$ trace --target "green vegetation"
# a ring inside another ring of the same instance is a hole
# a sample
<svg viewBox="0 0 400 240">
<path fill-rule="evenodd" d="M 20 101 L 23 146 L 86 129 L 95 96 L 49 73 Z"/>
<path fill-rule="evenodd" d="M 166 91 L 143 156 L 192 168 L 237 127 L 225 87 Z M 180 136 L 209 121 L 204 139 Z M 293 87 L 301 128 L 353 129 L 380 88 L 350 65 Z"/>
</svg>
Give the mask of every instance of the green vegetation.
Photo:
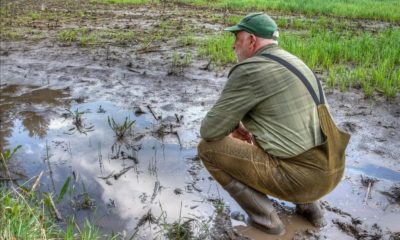
<svg viewBox="0 0 400 240">
<path fill-rule="evenodd" d="M 68 130 L 68 134 L 72 134 L 76 132 L 82 133 L 86 135 L 89 131 L 90 132 L 94 131 L 94 126 L 92 125 L 88 125 L 84 122 L 83 115 L 87 112 L 82 112 L 77 109 L 73 112 L 71 110 L 67 109 L 66 109 L 69 113 L 69 114 L 72 118 L 73 122 L 72 123 L 74 126 Z"/>
<path fill-rule="evenodd" d="M 354 32 L 341 32 L 317 29 L 312 29 L 309 34 L 304 35 L 284 34 L 280 40 L 282 47 L 303 59 L 312 69 L 321 68 L 329 72 L 329 85 L 333 87 L 338 85 L 343 91 L 346 87 L 353 86 L 361 86 L 368 97 L 374 91 L 382 92 L 386 97 L 395 97 L 400 89 L 400 71 L 399 67 L 400 61 L 400 42 L 393 39 L 400 39 L 400 29 L 391 29 L 383 30 L 375 34 L 367 32 L 356 33 Z"/>
<path fill-rule="evenodd" d="M 311 25 L 309 20 L 299 20 L 293 19 L 290 23 L 285 20 L 277 20 L 278 24 L 282 24 L 286 26 L 292 26 L 296 29 L 304 29 L 301 31 L 295 31 L 290 29 L 286 32 L 281 33 L 279 44 L 285 49 L 304 60 L 308 66 L 313 69 L 321 69 L 329 73 L 328 82 L 328 86 L 333 87 L 338 87 L 343 91 L 349 87 L 361 87 L 366 95 L 370 96 L 375 92 L 380 92 L 389 98 L 396 96 L 400 90 L 400 42 L 394 39 L 400 39 L 400 29 L 396 28 L 391 28 L 383 29 L 375 33 L 371 32 L 367 32 L 349 28 L 350 24 L 345 22 L 340 24 L 333 20 L 329 21 L 324 17 Z M 206 56 L 212 59 L 212 61 L 218 65 L 223 65 L 236 62 L 236 58 L 232 49 L 234 38 L 233 34 L 227 33 L 220 33 L 219 35 L 209 37 L 201 43 L 198 49 L 198 54 L 201 58 Z M 330 25 L 331 29 L 324 25 Z"/>
<path fill-rule="evenodd" d="M 181 217 L 182 209 L 182 202 L 181 206 L 178 219 L 172 223 L 167 223 L 167 217 L 166 212 L 162 209 L 162 205 L 160 203 L 160 207 L 162 211 L 161 215 L 157 218 L 154 218 L 154 222 L 158 222 L 161 228 L 160 232 L 169 239 L 178 240 L 187 240 L 194 239 L 192 240 L 203 239 L 208 239 L 210 236 L 210 230 L 212 218 L 203 219 L 199 217 L 195 216 L 191 217 Z M 146 218 L 151 219 L 148 215 Z"/>
<path fill-rule="evenodd" d="M 94 0 L 91 2 L 102 2 L 114 4 L 120 3 L 125 4 L 138 4 L 155 3 L 159 3 L 159 1 L 157 0 Z"/>
<path fill-rule="evenodd" d="M 43 204 L 28 193 L 21 189 L 10 190 L 0 186 L 0 226 L 1 224 L 0 233 L 0 239 L 40 239 L 57 238 L 62 234 L 58 228 L 45 213 L 41 206 Z"/>
<path fill-rule="evenodd" d="M 8 149 L 9 150 L 7 150 L 3 153 L 0 152 L 1 161 L 0 165 L 2 168 L 6 168 L 7 167 L 7 163 L 12 157 L 12 156 L 23 146 L 19 145 L 15 147 L 12 151 Z"/>
<path fill-rule="evenodd" d="M 230 63 L 236 63 L 236 56 L 232 48 L 234 40 L 234 36 L 230 33 L 225 32 L 219 35 L 209 37 L 201 42 L 198 49 L 198 55 L 201 57 L 210 56 L 213 62 L 214 62 L 218 65 L 224 65 Z"/>
<path fill-rule="evenodd" d="M 400 20 L 400 2 L 396 0 L 375 1 L 373 0 L 334 0 L 330 1 L 316 0 L 310 0 L 306 1 L 298 0 L 292 0 L 288 1 L 284 0 L 203 0 L 175 0 L 176 3 L 181 3 L 205 7 L 238 10 L 247 12 L 250 11 L 281 11 L 289 13 L 300 13 L 310 17 L 317 15 L 338 16 L 342 17 L 371 19 L 389 21 L 395 22 Z M 153 0 L 98 0 L 95 2 L 118 3 L 141 4 L 152 3 L 158 3 L 161 1 Z"/>
<path fill-rule="evenodd" d="M 36 179 L 32 186 L 28 188 L 28 182 L 16 187 L 12 181 L 9 186 L 3 185 L 0 181 L 0 239 L 83 239 L 88 240 L 100 238 L 100 233 L 97 228 L 86 220 L 82 229 L 80 228 L 73 218 L 68 217 L 67 226 L 65 232 L 58 226 L 52 216 L 52 213 L 56 213 L 57 220 L 61 218 L 52 199 L 53 194 L 44 192 L 42 198 L 37 194 L 36 189 L 39 183 L 42 173 Z M 7 169 L 7 163 L 18 150 L 22 147 L 19 145 L 11 151 L 7 150 L 0 154 L 3 166 Z M 68 177 L 61 190 L 58 198 L 57 203 L 61 202 L 67 190 L 70 180 Z"/>
<path fill-rule="evenodd" d="M 72 28 L 63 30 L 58 33 L 57 38 L 60 42 L 63 42 L 69 44 L 76 43 L 82 47 L 106 45 L 104 44 L 112 43 L 122 45 L 126 45 L 135 41 L 135 33 L 130 30 L 124 31 L 126 30 L 96 30 L 85 28 Z"/>
<path fill-rule="evenodd" d="M 210 7 L 211 8 L 225 8 L 243 11 L 282 11 L 290 13 L 301 13 L 310 16 L 320 15 L 339 16 L 354 18 L 360 18 L 382 20 L 395 22 L 400 20 L 400 2 L 396 0 L 375 1 L 373 0 L 334 0 L 330 1 L 316 0 L 309 0 L 305 1 L 299 0 L 292 0 L 288 1 L 284 0 L 218 0 L 214 1 L 206 0 L 178 0 L 178 2 Z"/>
<path fill-rule="evenodd" d="M 189 51 L 182 55 L 178 54 L 175 50 L 172 55 L 172 67 L 177 68 L 181 67 L 182 68 L 188 67 L 191 64 L 192 60 L 192 55 Z"/>
<path fill-rule="evenodd" d="M 135 122 L 135 120 L 131 121 L 130 119 L 129 121 L 127 116 L 124 121 L 124 122 L 120 124 L 115 122 L 114 118 L 112 116 L 111 119 L 108 115 L 108 123 L 110 127 L 114 132 L 118 140 L 120 140 L 124 138 L 126 132 L 131 129 L 132 126 Z"/>
<path fill-rule="evenodd" d="M 217 199 L 212 202 L 215 208 L 217 214 L 221 214 L 219 215 L 223 214 L 223 213 L 225 209 L 225 204 L 223 200 L 224 199 Z"/>
<path fill-rule="evenodd" d="M 68 29 L 61 31 L 58 35 L 58 39 L 63 42 L 70 42 L 68 43 L 75 42 L 78 38 L 78 32 L 80 32 L 76 29 Z"/>
<path fill-rule="evenodd" d="M 23 186 L 18 188 L 11 188 L 0 187 L 0 205 L 2 206 L 0 209 L 0 239 L 83 239 L 87 240 L 96 239 L 100 239 L 100 231 L 86 219 L 83 227 L 79 227 L 73 217 L 68 217 L 66 231 L 61 230 L 61 229 L 52 218 L 52 217 L 46 209 L 47 205 L 44 200 L 39 199 L 35 192 L 33 192 Z"/>
</svg>

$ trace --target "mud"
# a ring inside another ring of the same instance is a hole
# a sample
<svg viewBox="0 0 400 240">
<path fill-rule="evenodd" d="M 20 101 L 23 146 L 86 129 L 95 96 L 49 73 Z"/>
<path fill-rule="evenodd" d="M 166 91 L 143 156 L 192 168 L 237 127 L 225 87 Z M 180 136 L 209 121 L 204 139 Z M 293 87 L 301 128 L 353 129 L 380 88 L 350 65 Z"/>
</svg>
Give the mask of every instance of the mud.
<svg viewBox="0 0 400 240">
<path fill-rule="evenodd" d="M 44 8 L 51 12 L 69 12 L 62 21 L 52 24 L 42 21 L 30 21 L 14 28 L 40 28 L 47 37 L 32 40 L 29 36 L 17 41 L 4 40 L 0 42 L 1 81 L 0 86 L 0 149 L 5 150 L 19 144 L 23 146 L 12 161 L 17 172 L 27 176 L 25 180 L 45 172 L 38 191 L 58 193 L 67 177 L 71 177 L 71 189 L 75 190 L 63 200 L 59 207 L 62 216 L 73 214 L 79 221 L 88 216 L 104 233 L 125 232 L 127 237 L 134 235 L 137 239 L 174 238 L 180 234 L 214 239 L 399 239 L 400 225 L 399 187 L 400 175 L 400 96 L 388 101 L 378 94 L 367 100 L 359 90 L 350 89 L 347 93 L 326 89 L 331 113 L 340 127 L 353 134 L 348 148 L 345 177 L 334 191 L 322 199 L 328 225 L 321 229 L 314 228 L 304 218 L 294 214 L 294 204 L 276 200 L 276 206 L 287 229 L 284 236 L 269 236 L 246 225 L 243 218 L 244 212 L 220 186 L 210 178 L 196 155 L 200 122 L 222 90 L 230 66 L 218 68 L 207 60 L 196 57 L 195 45 L 183 46 L 176 40 L 184 25 L 193 30 L 195 41 L 199 41 L 206 35 L 222 29 L 224 23 L 210 20 L 210 16 L 223 17 L 225 13 L 201 11 L 171 4 L 165 5 L 140 6 L 87 4 L 86 16 L 78 21 L 74 18 L 80 5 L 69 5 L 70 11 L 56 1 L 46 2 Z M 57 40 L 57 31 L 78 25 L 92 28 L 132 29 L 138 37 L 129 42 L 107 43 L 91 47 L 81 47 L 76 43 L 64 44 Z M 119 142 L 107 122 L 107 117 L 112 117 L 120 124 L 124 119 L 135 120 L 134 126 Z M 181 55 L 192 52 L 192 62 L 187 66 L 173 66 L 173 51 Z M 146 36 L 153 34 L 169 19 L 169 25 L 160 38 L 146 43 Z M 82 111 L 82 126 L 93 126 L 92 131 L 79 131 L 73 114 Z M 32 3 L 32 7 L 40 10 L 42 6 Z M 230 218 L 230 212 L 239 217 Z M 18 11 L 25 12 L 23 5 Z"/>
</svg>

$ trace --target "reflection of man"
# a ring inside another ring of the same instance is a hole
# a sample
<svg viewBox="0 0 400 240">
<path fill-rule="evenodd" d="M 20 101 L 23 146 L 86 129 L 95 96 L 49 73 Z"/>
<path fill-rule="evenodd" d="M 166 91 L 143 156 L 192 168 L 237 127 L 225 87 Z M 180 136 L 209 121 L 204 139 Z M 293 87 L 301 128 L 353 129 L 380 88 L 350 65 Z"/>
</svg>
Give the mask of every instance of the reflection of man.
<svg viewBox="0 0 400 240">
<path fill-rule="evenodd" d="M 326 224 L 318 199 L 332 190 L 342 177 L 344 166 L 344 151 L 350 136 L 339 131 L 331 119 L 324 103 L 324 95 L 318 81 L 311 70 L 299 59 L 279 47 L 277 43 L 278 34 L 276 24 L 268 15 L 261 13 L 248 14 L 239 24 L 224 30 L 233 32 L 236 38 L 233 48 L 239 61 L 231 70 L 226 84 L 218 100 L 203 120 L 201 128 L 201 135 L 203 139 L 198 146 L 199 155 L 208 171 L 230 194 L 249 215 L 249 224 L 271 234 L 280 234 L 284 232 L 284 227 L 273 207 L 272 203 L 265 194 L 296 203 L 296 210 L 310 221 L 314 226 L 321 227 Z"/>
</svg>

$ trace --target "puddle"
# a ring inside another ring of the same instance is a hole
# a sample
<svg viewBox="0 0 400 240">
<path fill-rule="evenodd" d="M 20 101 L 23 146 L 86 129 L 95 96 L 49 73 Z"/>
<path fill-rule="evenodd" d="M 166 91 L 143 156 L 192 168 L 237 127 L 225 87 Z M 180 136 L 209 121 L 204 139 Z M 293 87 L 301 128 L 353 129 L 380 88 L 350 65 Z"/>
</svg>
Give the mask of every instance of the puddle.
<svg viewBox="0 0 400 240">
<path fill-rule="evenodd" d="M 367 164 L 367 165 L 360 167 L 347 166 L 347 168 L 346 168 L 348 172 L 355 173 L 364 174 L 370 177 L 372 177 L 380 179 L 384 179 L 389 180 L 395 182 L 400 182 L 400 172 L 384 167 L 371 164 Z"/>
<path fill-rule="evenodd" d="M 88 217 L 105 232 L 122 231 L 133 232 L 140 218 L 150 210 L 155 217 L 165 216 L 164 221 L 174 221 L 181 217 L 199 217 L 212 214 L 213 208 L 196 190 L 203 191 L 194 186 L 195 181 L 203 181 L 207 178 L 198 174 L 194 159 L 197 151 L 193 148 L 183 148 L 176 144 L 164 144 L 162 139 L 153 136 L 159 126 L 150 114 L 136 115 L 133 110 L 119 109 L 110 102 L 102 101 L 81 104 L 59 101 L 54 99 L 66 99 L 65 94 L 57 95 L 57 91 L 42 88 L 42 94 L 52 100 L 35 98 L 37 91 L 32 90 L 30 94 L 18 94 L 8 89 L 3 89 L 1 104 L 3 118 L 10 119 L 2 128 L 2 140 L 6 147 L 23 145 L 16 157 L 17 164 L 24 167 L 24 174 L 29 177 L 36 176 L 42 171 L 45 171 L 40 186 L 40 191 L 57 193 L 56 198 L 67 178 L 71 178 L 70 189 L 59 206 L 62 216 L 73 213 L 78 220 Z M 118 124 L 127 119 L 135 122 L 131 130 L 123 140 L 117 141 L 114 133 L 108 123 L 108 117 L 113 118 Z M 67 109 L 74 113 L 78 111 L 82 113 L 83 125 L 92 131 L 77 131 Z M 85 196 L 89 197 L 93 206 L 88 210 L 84 204 Z M 39 111 L 27 114 L 29 108 L 35 108 Z M 48 108 L 55 108 L 59 111 L 49 113 Z M 20 105 L 30 105 L 24 108 L 15 106 Z"/>
<path fill-rule="evenodd" d="M 73 214 L 77 222 L 82 222 L 84 218 L 88 218 L 105 233 L 125 231 L 129 234 L 136 231 L 136 226 L 141 225 L 141 218 L 150 212 L 154 216 L 162 221 L 154 225 L 146 224 L 140 227 L 140 236 L 151 238 L 162 236 L 162 225 L 180 219 L 190 218 L 205 222 L 214 214 L 215 209 L 208 200 L 222 198 L 231 211 L 243 211 L 231 197 L 214 182 L 210 180 L 207 173 L 196 158 L 196 148 L 184 148 L 178 144 L 165 143 L 158 133 L 160 124 L 150 112 L 140 115 L 135 107 L 120 108 L 108 101 L 100 101 L 79 103 L 70 96 L 67 89 L 54 90 L 42 87 L 11 85 L 1 90 L 2 96 L 0 106 L 2 113 L 1 144 L 7 148 L 19 144 L 23 146 L 16 156 L 16 165 L 23 167 L 24 174 L 30 178 L 44 171 L 39 190 L 43 192 L 53 192 L 56 200 L 66 179 L 71 178 L 70 189 L 58 206 L 63 217 Z M 312 230 L 317 234 L 332 237 L 347 237 L 343 233 L 314 229 L 302 217 L 285 212 L 281 217 L 286 226 L 286 235 L 278 237 L 268 236 L 272 239 L 290 239 L 297 234 Z M 400 181 L 399 173 L 393 170 L 371 164 L 360 167 L 347 166 L 346 174 L 354 176 L 362 174 L 392 181 Z M 345 200 L 340 197 L 344 193 L 355 191 L 350 183 L 341 183 L 337 189 L 325 199 L 342 204 L 342 209 L 352 209 L 356 202 L 363 202 L 363 190 L 359 189 L 361 197 Z M 120 124 L 126 119 L 135 122 L 131 129 L 122 140 L 118 141 L 108 122 L 109 118 Z M 243 222 L 233 221 L 233 226 L 241 233 L 256 239 L 264 239 L 265 235 L 257 230 L 245 226 Z M 79 111 L 82 121 L 81 128 L 77 128 L 73 118 Z M 362 216 L 367 217 L 376 216 L 379 212 L 369 210 Z M 327 220 L 336 221 L 336 215 L 327 212 Z M 293 209 L 294 204 L 285 202 L 279 202 Z M 177 138 L 172 134 L 166 134 L 164 138 Z M 383 215 L 387 217 L 396 217 L 395 213 Z M 396 227 L 388 225 L 392 229 Z"/>
</svg>

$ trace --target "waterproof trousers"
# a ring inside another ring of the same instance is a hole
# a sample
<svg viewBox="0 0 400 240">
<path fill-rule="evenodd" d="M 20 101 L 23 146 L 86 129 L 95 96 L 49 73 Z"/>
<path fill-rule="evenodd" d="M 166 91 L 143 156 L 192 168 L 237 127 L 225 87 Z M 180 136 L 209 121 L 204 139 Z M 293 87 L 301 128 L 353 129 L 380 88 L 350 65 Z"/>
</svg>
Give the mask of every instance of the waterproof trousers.
<svg viewBox="0 0 400 240">
<path fill-rule="evenodd" d="M 212 176 L 224 187 L 229 183 L 229 179 L 233 178 L 262 193 L 284 200 L 296 203 L 310 203 L 320 198 L 334 189 L 343 176 L 345 159 L 345 150 L 350 136 L 338 130 L 333 122 L 325 105 L 319 105 L 318 110 L 321 124 L 321 128 L 326 140 L 324 143 L 296 156 L 288 158 L 278 158 L 270 155 L 257 146 L 230 137 L 226 137 L 218 141 L 210 142 L 202 140 L 198 146 L 198 153 L 205 166 Z"/>
</svg>

